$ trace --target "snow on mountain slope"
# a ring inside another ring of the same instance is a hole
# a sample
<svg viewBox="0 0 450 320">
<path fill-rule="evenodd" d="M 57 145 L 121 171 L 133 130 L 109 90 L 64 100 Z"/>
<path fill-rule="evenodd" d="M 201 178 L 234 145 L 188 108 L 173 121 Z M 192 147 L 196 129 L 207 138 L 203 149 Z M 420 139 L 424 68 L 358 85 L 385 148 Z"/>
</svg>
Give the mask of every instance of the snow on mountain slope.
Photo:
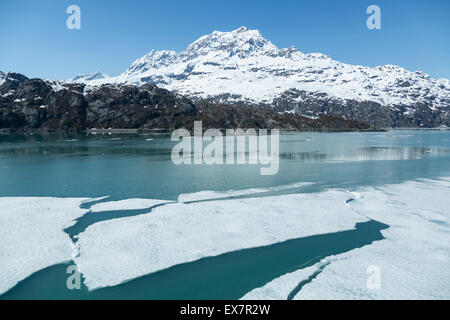
<svg viewBox="0 0 450 320">
<path fill-rule="evenodd" d="M 242 27 L 230 32 L 213 32 L 200 38 L 187 47 L 184 52 L 166 51 L 152 51 L 137 60 L 123 73 L 116 77 L 93 79 L 81 78 L 76 81 L 94 85 L 109 83 L 122 83 L 138 85 L 145 83 L 151 83 L 196 98 L 220 97 L 226 101 L 245 101 L 253 103 L 270 103 L 283 93 L 291 89 L 309 92 L 324 93 L 333 98 L 376 102 L 384 106 L 411 105 L 420 102 L 431 104 L 432 108 L 450 105 L 450 84 L 448 79 L 434 79 L 422 72 L 411 72 L 394 65 L 379 66 L 374 68 L 347 64 L 336 61 L 323 54 L 315 53 L 304 54 L 294 47 L 279 49 L 268 40 L 264 38 L 258 30 L 252 30 Z"/>
<path fill-rule="evenodd" d="M 4 74 L 1 70 L 0 73 L 0 85 L 4 82 L 6 77 L 5 72 Z"/>
<path fill-rule="evenodd" d="M 71 79 L 67 80 L 67 82 L 78 83 L 82 83 L 97 80 L 108 78 L 110 77 L 107 74 L 96 71 L 96 72 L 89 74 L 82 74 L 75 77 Z"/>
</svg>

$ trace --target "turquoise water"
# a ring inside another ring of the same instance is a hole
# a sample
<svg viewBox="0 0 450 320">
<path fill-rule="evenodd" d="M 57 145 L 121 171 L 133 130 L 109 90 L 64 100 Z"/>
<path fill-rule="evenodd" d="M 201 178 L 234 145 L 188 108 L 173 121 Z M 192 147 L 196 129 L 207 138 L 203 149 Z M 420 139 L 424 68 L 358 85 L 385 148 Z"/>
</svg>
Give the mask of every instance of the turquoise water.
<svg viewBox="0 0 450 320">
<path fill-rule="evenodd" d="M 287 273 L 311 266 L 327 256 L 338 254 L 383 239 L 380 231 L 388 226 L 375 221 L 357 224 L 357 228 L 353 230 L 289 240 L 284 242 L 268 246 L 242 250 L 202 259 L 194 262 L 182 264 L 145 276 L 130 281 L 118 286 L 99 289 L 89 292 L 84 285 L 81 290 L 67 290 L 66 283 L 68 275 L 65 271 L 70 264 L 62 264 L 42 270 L 20 283 L 0 298 L 5 299 L 239 299 L 251 290 Z"/>
<path fill-rule="evenodd" d="M 0 136 L 0 196 L 48 196 L 71 197 L 96 197 L 108 195 L 115 199 L 137 197 L 175 200 L 179 194 L 207 190 L 226 190 L 274 186 L 305 181 L 318 183 L 310 189 L 316 191 L 331 187 L 349 187 L 399 182 L 422 177 L 436 177 L 449 174 L 450 131 L 392 131 L 371 133 L 296 133 L 280 136 L 280 168 L 278 174 L 271 176 L 261 176 L 257 165 L 204 165 L 176 166 L 171 162 L 170 153 L 175 144 L 166 136 L 152 136 L 154 140 L 148 141 L 149 136 L 122 135 L 47 137 L 34 136 L 30 137 Z"/>
<path fill-rule="evenodd" d="M 419 178 L 436 178 L 450 175 L 450 130 L 397 130 L 388 132 L 346 133 L 287 133 L 280 137 L 280 170 L 275 176 L 260 176 L 259 165 L 203 165 L 177 166 L 172 163 L 170 155 L 174 142 L 164 135 L 16 136 L 8 135 L 0 136 L 0 196 L 109 197 L 113 200 L 132 198 L 146 198 L 176 200 L 179 194 L 210 190 L 221 191 L 261 187 L 271 187 L 300 182 L 315 182 L 310 186 L 294 189 L 274 191 L 259 196 L 298 192 L 316 192 L 331 188 L 353 189 L 359 187 L 396 183 Z M 388 226 L 372 221 L 351 230 L 331 234 L 295 239 L 265 247 L 243 250 L 184 264 L 130 281 L 118 286 L 89 292 L 85 289 L 70 291 L 66 288 L 66 264 L 56 265 L 37 272 L 0 297 L 4 299 L 25 298 L 61 299 L 84 298 L 88 299 L 119 298 L 179 299 L 222 298 L 234 299 L 282 274 L 310 265 L 329 255 L 347 251 L 382 239 L 380 231 Z M 125 210 L 96 215 L 88 214 L 66 231 L 72 237 L 98 221 L 150 212 L 151 208 L 145 210 Z"/>
</svg>

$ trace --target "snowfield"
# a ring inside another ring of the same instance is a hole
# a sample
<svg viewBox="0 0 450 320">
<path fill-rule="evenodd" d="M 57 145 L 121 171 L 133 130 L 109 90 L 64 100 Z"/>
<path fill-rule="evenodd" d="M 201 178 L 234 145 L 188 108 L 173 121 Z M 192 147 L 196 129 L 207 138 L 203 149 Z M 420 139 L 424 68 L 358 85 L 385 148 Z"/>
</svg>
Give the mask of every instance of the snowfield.
<svg viewBox="0 0 450 320">
<path fill-rule="evenodd" d="M 293 89 L 314 93 L 325 94 L 333 98 L 344 100 L 369 101 L 376 102 L 384 106 L 413 105 L 418 102 L 433 102 L 433 108 L 450 105 L 450 84 L 448 79 L 433 79 L 428 75 L 420 71 L 412 72 L 394 65 L 378 66 L 374 68 L 338 62 L 321 53 L 313 53 L 305 54 L 294 47 L 279 49 L 262 35 L 258 30 L 252 30 L 242 27 L 230 32 L 215 31 L 198 39 L 181 52 L 169 51 L 152 51 L 137 60 L 121 75 L 114 77 L 109 77 L 98 72 L 91 75 L 82 75 L 68 81 L 88 84 L 93 86 L 110 83 L 139 85 L 149 83 L 195 98 L 219 98 L 222 102 L 245 101 L 252 103 L 270 103 L 284 93 Z"/>
<path fill-rule="evenodd" d="M 0 85 L 2 85 L 5 80 L 6 76 L 1 70 L 0 72 Z"/>
</svg>

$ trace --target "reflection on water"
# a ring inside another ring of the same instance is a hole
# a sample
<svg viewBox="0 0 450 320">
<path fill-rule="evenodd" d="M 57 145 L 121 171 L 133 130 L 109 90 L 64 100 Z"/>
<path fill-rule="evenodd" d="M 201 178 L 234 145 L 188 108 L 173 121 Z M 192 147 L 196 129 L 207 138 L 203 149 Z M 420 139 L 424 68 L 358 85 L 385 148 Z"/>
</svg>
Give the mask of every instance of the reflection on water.
<svg viewBox="0 0 450 320">
<path fill-rule="evenodd" d="M 84 156 L 97 155 L 101 154 L 108 155 L 128 155 L 126 154 L 154 156 L 155 155 L 165 155 L 170 157 L 171 152 L 171 148 L 132 148 L 125 146 L 113 146 L 115 147 L 107 146 L 64 146 L 47 145 L 43 146 L 37 146 L 17 148 L 0 149 L 0 154 L 19 156 L 48 155 L 61 155 Z"/>
<path fill-rule="evenodd" d="M 113 134 L 115 135 L 64 136 L 66 137 L 48 135 L 46 136 L 36 136 L 38 135 L 26 136 L 20 135 L 0 136 L 0 154 L 20 156 L 59 155 L 84 156 L 99 155 L 149 155 L 147 156 L 159 155 L 170 156 L 172 147 L 170 140 L 167 135 L 156 135 L 149 139 L 149 135 L 121 135 Z"/>
<path fill-rule="evenodd" d="M 298 153 L 290 152 L 284 152 L 280 154 L 280 159 L 284 160 L 295 161 L 312 161 L 323 160 L 327 159 L 327 154 L 319 153 L 319 151 L 315 151 L 313 152 L 296 152 Z"/>
<path fill-rule="evenodd" d="M 333 155 L 327 158 L 331 161 L 361 161 L 384 160 L 407 160 L 420 159 L 425 156 L 449 154 L 450 150 L 449 148 L 441 148 L 433 147 L 429 148 L 423 147 L 364 147 L 359 149 L 351 150 L 352 152 L 348 154 Z"/>
<path fill-rule="evenodd" d="M 450 148 L 442 148 L 434 147 L 430 148 L 420 147 L 363 147 L 361 148 L 345 150 L 345 152 L 340 154 L 325 154 L 318 151 L 310 152 L 285 152 L 279 155 L 281 159 L 292 161 L 316 161 L 320 160 L 337 161 L 364 161 L 387 160 L 405 160 L 420 159 L 424 156 L 450 154 Z"/>
<path fill-rule="evenodd" d="M 441 155 L 450 153 L 450 148 L 428 147 L 430 148 L 424 147 L 364 147 L 366 148 L 361 148 L 356 152 L 358 155 L 356 159 L 360 161 L 369 160 L 402 160 L 419 159 L 429 155 Z M 341 160 L 346 160 L 345 157 Z"/>
<path fill-rule="evenodd" d="M 288 133 L 280 136 L 280 168 L 278 174 L 271 176 L 260 176 L 260 165 L 174 165 L 171 160 L 172 147 L 178 142 L 172 142 L 169 135 L 159 134 L 143 135 L 133 134 L 69 135 L 0 135 L 0 196 L 29 196 L 98 197 L 108 195 L 113 199 L 138 198 L 154 198 L 176 200 L 179 194 L 211 190 L 219 191 L 236 190 L 259 187 L 263 188 L 302 182 L 315 182 L 308 191 L 319 191 L 325 188 L 350 188 L 359 186 L 401 182 L 409 179 L 445 176 L 450 175 L 450 131 L 417 131 L 406 131 L 354 133 Z"/>
</svg>

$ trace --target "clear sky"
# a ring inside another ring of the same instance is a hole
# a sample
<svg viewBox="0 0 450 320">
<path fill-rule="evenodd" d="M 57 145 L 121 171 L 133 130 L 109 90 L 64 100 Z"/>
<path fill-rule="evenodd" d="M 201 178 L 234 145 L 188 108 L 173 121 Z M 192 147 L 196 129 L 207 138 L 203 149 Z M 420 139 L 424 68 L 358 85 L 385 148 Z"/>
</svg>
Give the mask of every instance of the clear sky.
<svg viewBox="0 0 450 320">
<path fill-rule="evenodd" d="M 276 1 L 254 0 L 185 0 L 177 1 L 159 0 L 155 1 L 123 0 L 0 0 L 0 70 L 20 72 L 28 76 L 55 79 L 66 79 L 81 73 L 90 73 L 98 70 L 111 75 L 120 74 L 136 59 L 152 49 L 168 49 L 180 51 L 201 36 L 215 30 L 230 31 L 241 26 L 260 30 L 263 35 L 279 47 L 289 47 L 293 45 L 303 52 L 321 52 L 337 60 L 348 63 L 372 66 L 388 64 L 396 64 L 412 71 L 421 70 L 436 78 L 450 78 L 450 0 L 280 0 Z M 374 3 L 381 8 L 382 30 L 369 30 L 366 26 L 366 8 Z M 81 8 L 81 30 L 67 30 L 66 25 L 66 8 L 73 3 Z"/>
</svg>

